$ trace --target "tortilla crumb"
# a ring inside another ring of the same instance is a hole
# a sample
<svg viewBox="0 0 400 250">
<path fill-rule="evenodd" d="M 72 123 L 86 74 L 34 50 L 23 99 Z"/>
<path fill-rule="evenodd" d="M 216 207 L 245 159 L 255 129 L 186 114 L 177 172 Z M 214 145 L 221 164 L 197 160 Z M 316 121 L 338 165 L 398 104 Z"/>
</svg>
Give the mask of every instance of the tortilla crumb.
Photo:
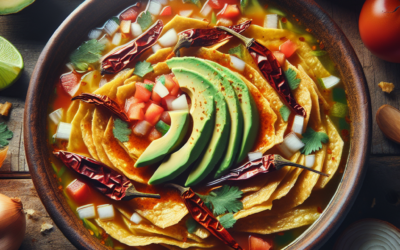
<svg viewBox="0 0 400 250">
<path fill-rule="evenodd" d="M 377 85 L 382 89 L 383 92 L 390 93 L 392 92 L 394 88 L 394 84 L 392 83 L 385 82 L 381 82 Z"/>
<path fill-rule="evenodd" d="M 53 229 L 54 226 L 51 224 L 47 223 L 43 223 L 41 226 L 41 231 L 42 233 L 46 233 Z"/>
<path fill-rule="evenodd" d="M 0 103 L 0 115 L 4 116 L 8 116 L 9 112 L 12 107 L 12 103 L 6 102 L 3 104 Z"/>
</svg>

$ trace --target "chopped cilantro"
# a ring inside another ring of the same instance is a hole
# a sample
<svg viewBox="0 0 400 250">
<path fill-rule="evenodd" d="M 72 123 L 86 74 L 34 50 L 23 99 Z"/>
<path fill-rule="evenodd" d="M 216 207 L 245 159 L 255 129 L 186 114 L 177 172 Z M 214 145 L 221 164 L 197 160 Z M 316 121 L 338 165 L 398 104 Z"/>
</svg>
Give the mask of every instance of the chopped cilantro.
<svg viewBox="0 0 400 250">
<path fill-rule="evenodd" d="M 82 219 L 84 227 L 92 231 L 95 237 L 99 238 L 100 240 L 102 237 L 97 226 L 96 227 L 93 223 L 86 219 Z"/>
<path fill-rule="evenodd" d="M 145 61 L 141 62 L 140 61 L 136 63 L 135 68 L 133 73 L 141 77 L 143 77 L 148 73 L 153 71 L 153 67 L 152 67 L 151 63 Z"/>
<path fill-rule="evenodd" d="M 332 91 L 332 93 L 333 101 L 338 102 L 345 104 L 347 104 L 346 95 L 345 90 L 342 88 L 334 88 Z"/>
<path fill-rule="evenodd" d="M 248 6 L 249 0 L 240 0 L 240 6 L 241 12 L 244 12 L 245 8 Z"/>
<path fill-rule="evenodd" d="M 227 212 L 233 213 L 237 212 L 243 208 L 243 204 L 239 199 L 241 198 L 243 193 L 236 186 L 232 186 L 224 185 L 224 186 L 211 192 L 207 195 L 199 195 L 206 205 L 212 205 L 214 215 L 218 216 Z"/>
<path fill-rule="evenodd" d="M 131 134 L 132 130 L 128 128 L 128 123 L 125 122 L 120 119 L 117 118 L 116 120 L 115 118 L 113 132 L 115 138 L 122 142 L 127 142 L 129 139 L 129 135 Z"/>
<path fill-rule="evenodd" d="M 108 246 L 112 248 L 114 247 L 114 244 L 112 238 L 109 236 L 108 236 L 105 241 L 105 246 Z"/>
<path fill-rule="evenodd" d="M 143 84 L 144 87 L 151 92 L 152 92 L 154 86 L 151 84 Z"/>
<path fill-rule="evenodd" d="M 165 81 L 166 81 L 165 75 L 163 75 L 156 80 L 160 82 L 164 85 L 165 85 Z"/>
<path fill-rule="evenodd" d="M 290 115 L 291 111 L 286 105 L 283 105 L 280 109 L 279 111 L 281 115 L 283 120 L 286 122 L 287 122 Z"/>
<path fill-rule="evenodd" d="M 196 221 L 191 217 L 189 217 L 186 221 L 186 226 L 189 233 L 194 233 L 197 229 L 199 225 L 197 221 Z"/>
<path fill-rule="evenodd" d="M 58 171 L 57 176 L 60 177 L 63 175 L 66 170 L 66 166 L 64 164 L 61 169 Z"/>
<path fill-rule="evenodd" d="M 224 228 L 227 229 L 232 228 L 235 223 L 236 223 L 236 219 L 234 218 L 233 213 L 229 213 L 224 215 L 219 219 L 219 221 Z"/>
<path fill-rule="evenodd" d="M 89 64 L 99 61 L 102 55 L 101 53 L 104 49 L 105 48 L 105 44 L 100 42 L 95 39 L 93 39 L 83 43 L 80 47 L 71 54 L 70 59 L 72 63 L 77 69 L 85 71 L 89 68 Z"/>
<path fill-rule="evenodd" d="M 232 55 L 235 55 L 240 58 L 243 58 L 244 49 L 245 49 L 244 45 L 240 44 L 239 45 L 235 47 L 228 50 L 228 53 Z"/>
<path fill-rule="evenodd" d="M 327 52 L 323 50 L 318 50 L 320 51 L 313 51 L 312 50 L 311 55 L 319 57 L 319 56 L 323 56 L 327 54 Z"/>
<path fill-rule="evenodd" d="M 213 10 L 211 17 L 211 24 L 214 24 L 214 26 L 217 22 L 217 18 L 215 13 Z"/>
<path fill-rule="evenodd" d="M 112 20 L 119 25 L 120 25 L 120 19 L 119 18 L 114 16 L 114 17 L 111 18 L 111 20 Z"/>
<path fill-rule="evenodd" d="M 1 148 L 6 146 L 10 143 L 9 142 L 8 140 L 12 139 L 13 135 L 13 132 L 9 130 L 8 129 L 7 125 L 3 122 L 1 123 L 0 124 L 0 146 Z"/>
<path fill-rule="evenodd" d="M 330 114 L 332 116 L 342 118 L 346 117 L 346 116 L 348 113 L 348 106 L 345 104 L 338 102 L 337 102 L 331 107 L 329 115 Z"/>
<path fill-rule="evenodd" d="M 141 13 L 137 19 L 137 23 L 141 26 L 141 28 L 143 31 L 150 27 L 152 23 L 153 22 L 152 17 L 149 11 L 145 11 Z"/>
<path fill-rule="evenodd" d="M 201 8 L 201 4 L 200 0 L 183 0 L 184 3 L 192 3 L 196 5 L 197 7 Z"/>
<path fill-rule="evenodd" d="M 301 81 L 301 79 L 297 78 L 297 72 L 290 68 L 286 71 L 284 71 L 285 76 L 291 89 L 292 90 L 296 89 L 299 85 Z"/>
<path fill-rule="evenodd" d="M 301 151 L 302 154 L 308 155 L 312 153 L 313 152 L 320 150 L 322 147 L 322 143 L 328 143 L 329 139 L 328 135 L 324 132 L 317 132 L 312 129 L 313 128 L 308 127 L 305 133 L 301 135 L 304 137 L 301 140 L 305 145 Z"/>
</svg>

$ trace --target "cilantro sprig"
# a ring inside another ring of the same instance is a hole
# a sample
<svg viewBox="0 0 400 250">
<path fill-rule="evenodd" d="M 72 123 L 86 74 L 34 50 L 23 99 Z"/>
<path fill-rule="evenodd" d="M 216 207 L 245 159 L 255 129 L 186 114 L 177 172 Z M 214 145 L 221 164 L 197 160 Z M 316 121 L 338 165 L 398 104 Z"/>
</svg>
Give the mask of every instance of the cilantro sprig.
<svg viewBox="0 0 400 250">
<path fill-rule="evenodd" d="M 129 141 L 129 136 L 132 132 L 132 130 L 128 128 L 129 124 L 125 122 L 120 119 L 117 118 L 116 120 L 115 118 L 113 132 L 115 138 L 122 142 L 126 142 Z"/>
<path fill-rule="evenodd" d="M 207 195 L 199 195 L 206 205 L 206 206 L 210 208 L 216 216 L 226 213 L 226 212 L 231 213 L 235 213 L 242 209 L 243 209 L 243 203 L 239 200 L 242 196 L 243 192 L 236 186 L 232 186 L 224 185 L 224 186 L 211 192 Z"/>
<path fill-rule="evenodd" d="M 328 135 L 324 132 L 317 132 L 311 128 L 309 126 L 304 134 L 302 134 L 303 138 L 300 140 L 306 145 L 302 148 L 301 153 L 307 155 L 311 154 L 313 152 L 320 150 L 322 147 L 322 143 L 328 143 L 329 139 Z"/>
<path fill-rule="evenodd" d="M 95 39 L 93 39 L 83 43 L 80 47 L 71 54 L 70 59 L 72 63 L 76 68 L 80 70 L 85 71 L 89 68 L 89 64 L 95 63 L 99 61 L 102 55 L 101 53 L 105 48 L 105 44 L 100 42 Z"/>
<path fill-rule="evenodd" d="M 284 105 L 279 109 L 280 115 L 281 113 L 282 119 L 286 122 L 287 122 L 289 117 L 291 113 L 291 110 L 285 105 Z"/>
<path fill-rule="evenodd" d="M 141 77 L 143 77 L 148 73 L 153 71 L 154 70 L 151 64 L 151 63 L 145 61 L 141 62 L 140 61 L 136 63 L 135 68 L 133 73 Z"/>
<path fill-rule="evenodd" d="M 241 44 L 238 45 L 238 46 L 231 48 L 228 50 L 228 53 L 232 55 L 235 55 L 240 58 L 243 58 L 243 54 L 245 47 Z"/>
<path fill-rule="evenodd" d="M 13 132 L 9 130 L 8 129 L 7 125 L 3 122 L 1 123 L 0 124 L 0 148 L 7 146 L 9 143 L 8 139 L 9 140 L 12 139 L 13 135 Z"/>
<path fill-rule="evenodd" d="M 224 215 L 219 219 L 219 221 L 224 228 L 229 229 L 227 228 L 232 228 L 235 223 L 236 223 L 236 219 L 234 218 L 233 213 L 229 213 Z"/>
<path fill-rule="evenodd" d="M 194 233 L 197 229 L 199 225 L 200 224 L 191 217 L 189 217 L 186 221 L 186 226 L 189 233 Z"/>
<path fill-rule="evenodd" d="M 295 90 L 299 85 L 301 81 L 301 79 L 297 78 L 297 74 L 293 69 L 289 68 L 286 72 L 285 70 L 284 73 L 285 75 L 291 90 Z"/>
<path fill-rule="evenodd" d="M 143 31 L 150 27 L 153 22 L 152 17 L 149 11 L 144 11 L 138 16 L 137 21 L 138 23 L 141 27 L 142 31 Z"/>
</svg>

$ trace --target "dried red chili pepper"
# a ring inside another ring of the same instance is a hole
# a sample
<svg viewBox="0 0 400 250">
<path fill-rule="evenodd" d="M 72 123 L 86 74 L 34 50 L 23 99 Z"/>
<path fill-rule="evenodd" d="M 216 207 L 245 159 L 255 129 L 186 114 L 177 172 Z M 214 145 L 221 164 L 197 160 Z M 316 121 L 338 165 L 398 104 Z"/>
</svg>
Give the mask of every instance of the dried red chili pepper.
<svg viewBox="0 0 400 250">
<path fill-rule="evenodd" d="M 291 90 L 287 81 L 284 75 L 283 70 L 276 58 L 270 50 L 259 43 L 253 39 L 245 37 L 240 34 L 233 31 L 222 26 L 218 26 L 217 28 L 224 30 L 240 39 L 245 43 L 248 50 L 264 76 L 275 90 L 282 96 L 290 107 L 299 115 L 306 117 L 306 112 L 304 108 L 300 105 L 297 102 L 292 95 Z"/>
<path fill-rule="evenodd" d="M 102 73 L 113 74 L 117 73 L 123 69 L 143 52 L 148 49 L 152 47 L 157 41 L 162 31 L 163 27 L 163 22 L 159 19 L 155 24 L 137 38 L 125 46 L 115 51 L 111 51 L 110 53 L 103 57 L 101 64 L 102 64 Z"/>
<path fill-rule="evenodd" d="M 175 47 L 173 52 L 179 56 L 179 49 L 183 47 L 187 47 L 210 46 L 229 39 L 234 36 L 226 32 L 216 28 L 211 28 L 209 29 L 190 29 L 183 31 L 178 34 L 179 39 Z M 251 25 L 251 20 L 239 24 L 227 27 L 228 28 L 233 30 L 236 32 L 241 33 L 247 29 Z"/>
<path fill-rule="evenodd" d="M 228 174 L 206 184 L 206 186 L 211 186 L 226 181 L 230 181 L 245 180 L 263 174 L 279 170 L 286 166 L 292 166 L 302 168 L 315 173 L 325 176 L 329 177 L 329 175 L 305 166 L 298 164 L 292 162 L 285 159 L 281 156 L 276 154 L 272 154 L 268 155 L 265 155 L 261 158 L 256 160 L 250 161 L 239 167 L 235 169 L 230 170 Z"/>
<path fill-rule="evenodd" d="M 178 189 L 181 193 L 181 196 L 186 206 L 194 220 L 195 220 L 209 231 L 215 236 L 222 241 L 227 245 L 237 250 L 243 250 L 224 227 L 221 224 L 218 219 L 216 219 L 211 211 L 207 207 L 198 195 L 190 188 L 185 188 L 175 184 L 168 184 L 168 185 Z"/>
<path fill-rule="evenodd" d="M 56 156 L 69 168 L 84 176 L 88 177 L 95 188 L 108 197 L 115 200 L 128 200 L 139 197 L 160 198 L 160 194 L 153 194 L 138 192 L 127 177 L 110 168 L 106 165 L 93 159 L 73 153 L 65 151 L 55 151 L 52 153 Z"/>
<path fill-rule="evenodd" d="M 103 95 L 93 94 L 83 93 L 77 96 L 76 96 L 71 99 L 72 101 L 76 100 L 80 100 L 87 103 L 92 104 L 99 106 L 101 106 L 107 109 L 113 113 L 123 120 L 127 122 L 131 121 L 130 120 L 128 116 L 123 109 L 121 109 L 119 105 L 114 101 L 107 96 Z"/>
</svg>

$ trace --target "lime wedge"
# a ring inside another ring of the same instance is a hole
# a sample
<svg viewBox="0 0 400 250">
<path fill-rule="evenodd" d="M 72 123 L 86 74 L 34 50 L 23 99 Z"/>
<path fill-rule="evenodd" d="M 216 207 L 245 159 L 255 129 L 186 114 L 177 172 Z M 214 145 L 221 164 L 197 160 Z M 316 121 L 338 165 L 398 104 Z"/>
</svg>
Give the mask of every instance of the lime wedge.
<svg viewBox="0 0 400 250">
<path fill-rule="evenodd" d="M 8 87 L 14 83 L 18 79 L 21 74 L 22 70 L 24 66 L 23 59 L 21 55 L 17 49 L 7 40 L 0 36 L 0 90 Z"/>
</svg>

